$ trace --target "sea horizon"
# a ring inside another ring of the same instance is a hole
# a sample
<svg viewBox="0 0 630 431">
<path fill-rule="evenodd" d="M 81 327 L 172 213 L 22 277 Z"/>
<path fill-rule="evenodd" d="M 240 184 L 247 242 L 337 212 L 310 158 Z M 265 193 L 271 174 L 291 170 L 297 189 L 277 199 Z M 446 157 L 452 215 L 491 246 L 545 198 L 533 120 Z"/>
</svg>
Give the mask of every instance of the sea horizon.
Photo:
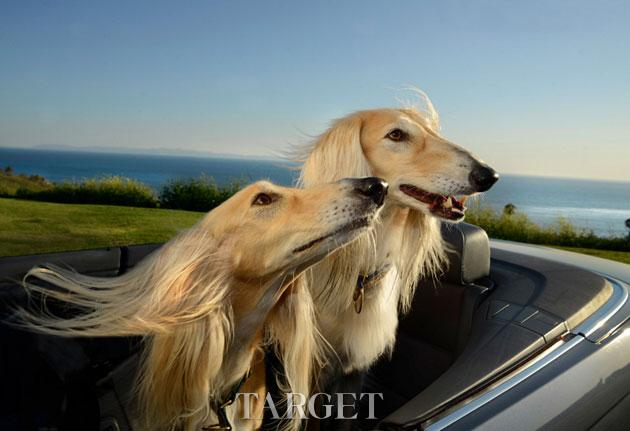
<svg viewBox="0 0 630 431">
<path fill-rule="evenodd" d="M 123 155 L 161 156 L 172 157 L 200 157 L 214 159 L 226 159 L 239 160 L 243 159 L 261 161 L 265 161 L 285 163 L 294 163 L 288 159 L 273 155 L 255 154 L 251 155 L 245 154 L 218 152 L 187 149 L 173 149 L 157 147 L 153 148 L 134 148 L 120 147 L 116 148 L 94 147 L 86 147 L 46 145 L 26 147 L 0 146 L 0 150 L 54 151 L 55 152 L 74 152 L 79 153 Z M 537 174 L 513 172 L 500 172 L 500 175 L 505 175 L 523 177 L 577 180 L 608 182 L 630 183 L 630 179 L 607 178 L 579 177 L 548 174 Z"/>
<path fill-rule="evenodd" d="M 203 175 L 211 176 L 220 185 L 234 181 L 247 182 L 265 179 L 284 185 L 293 185 L 298 171 L 290 168 L 297 166 L 287 159 L 226 154 L 162 154 L 158 153 L 101 151 L 80 151 L 72 149 L 56 149 L 0 147 L 0 169 L 10 165 L 16 174 L 40 175 L 53 182 L 75 181 L 102 176 L 117 175 L 135 179 L 153 188 L 157 192 L 168 180 L 194 178 Z M 593 230 L 596 234 L 606 236 L 623 236 L 629 234 L 623 222 L 630 217 L 630 181 L 533 175 L 513 173 L 503 173 L 498 183 L 489 191 L 475 199 L 483 205 L 488 205 L 499 211 L 510 202 L 536 222 L 545 226 L 555 223 L 560 217 L 568 219 L 578 228 Z"/>
</svg>

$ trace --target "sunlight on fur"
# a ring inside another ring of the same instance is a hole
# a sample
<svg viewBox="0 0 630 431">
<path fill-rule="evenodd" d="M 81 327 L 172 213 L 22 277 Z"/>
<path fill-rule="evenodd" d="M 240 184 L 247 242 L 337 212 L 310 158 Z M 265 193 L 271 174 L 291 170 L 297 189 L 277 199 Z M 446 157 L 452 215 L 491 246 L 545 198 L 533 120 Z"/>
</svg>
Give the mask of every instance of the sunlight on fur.
<svg viewBox="0 0 630 431">
<path fill-rule="evenodd" d="M 410 98 L 400 100 L 402 108 L 359 111 L 337 120 L 310 145 L 292 148 L 291 158 L 301 164 L 298 185 L 307 188 L 349 175 L 358 177 L 375 175 L 384 178 L 390 185 L 390 192 L 374 231 L 328 257 L 307 271 L 304 276 L 313 295 L 319 325 L 323 334 L 335 350 L 335 354 L 329 356 L 330 365 L 348 372 L 367 368 L 383 354 L 391 351 L 394 345 L 399 312 L 406 313 L 409 309 L 419 277 L 434 277 L 442 273 L 447 262 L 445 246 L 441 235 L 439 218 L 432 216 L 425 205 L 401 194 L 397 187 L 404 180 L 417 181 L 435 193 L 451 194 L 455 192 L 440 190 L 444 183 L 463 194 L 470 194 L 467 177 L 477 160 L 469 152 L 441 138 L 439 116 L 428 96 L 419 89 L 409 88 Z M 377 271 L 382 268 L 390 268 L 380 285 L 366 294 L 365 309 L 359 314 L 353 310 L 353 296 L 359 276 Z M 402 129 L 407 142 L 393 142 L 385 138 L 391 129 Z"/>
<path fill-rule="evenodd" d="M 294 278 L 305 269 L 368 229 L 382 205 L 361 191 L 368 181 L 348 179 L 308 190 L 291 189 L 260 182 L 244 189 L 204 217 L 197 225 L 170 241 L 127 273 L 113 278 L 90 277 L 52 265 L 31 269 L 22 283 L 29 293 L 43 297 L 41 310 L 18 309 L 18 316 L 27 328 L 52 335 L 93 337 L 108 336 L 144 336 L 146 344 L 137 384 L 138 407 L 135 416 L 142 418 L 140 425 L 143 429 L 171 429 L 194 430 L 217 421 L 216 408 L 250 367 L 255 354 L 267 345 L 277 352 L 286 372 L 277 378 L 279 387 L 286 392 L 310 394 L 314 366 L 319 368 L 322 339 L 317 332 L 311 295 L 302 280 Z M 45 297 L 79 308 L 74 317 L 62 318 L 47 311 Z M 254 427 L 234 417 L 236 408 L 230 408 L 231 421 L 239 430 Z M 283 428 L 297 430 L 300 426 L 300 418 L 284 421 Z M 54 286 L 33 284 L 33 278 Z M 335 216 L 338 207 L 344 209 L 344 216 Z"/>
<path fill-rule="evenodd" d="M 188 424 L 208 418 L 211 407 L 209 402 L 222 388 L 216 377 L 223 363 L 226 346 L 232 335 L 231 310 L 227 301 L 228 287 L 225 257 L 218 253 L 201 223 L 171 241 L 128 273 L 114 278 L 89 277 L 53 266 L 32 269 L 25 278 L 24 286 L 30 291 L 84 308 L 87 312 L 65 320 L 49 314 L 38 314 L 20 309 L 21 319 L 40 332 L 64 336 L 147 336 L 147 345 L 141 373 L 138 377 L 139 416 L 144 418 L 144 427 L 158 429 L 189 428 Z M 61 288 L 57 290 L 25 282 L 33 277 Z"/>
</svg>

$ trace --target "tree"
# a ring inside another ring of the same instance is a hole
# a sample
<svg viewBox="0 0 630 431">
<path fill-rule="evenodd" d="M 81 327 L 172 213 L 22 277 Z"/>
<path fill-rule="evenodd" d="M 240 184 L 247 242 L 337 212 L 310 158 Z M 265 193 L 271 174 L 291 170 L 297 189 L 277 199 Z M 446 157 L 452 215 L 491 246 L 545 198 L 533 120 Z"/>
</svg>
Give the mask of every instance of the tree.
<svg viewBox="0 0 630 431">
<path fill-rule="evenodd" d="M 509 216 L 514 214 L 517 208 L 514 204 L 510 203 L 509 203 L 505 205 L 503 209 L 503 214 Z"/>
</svg>

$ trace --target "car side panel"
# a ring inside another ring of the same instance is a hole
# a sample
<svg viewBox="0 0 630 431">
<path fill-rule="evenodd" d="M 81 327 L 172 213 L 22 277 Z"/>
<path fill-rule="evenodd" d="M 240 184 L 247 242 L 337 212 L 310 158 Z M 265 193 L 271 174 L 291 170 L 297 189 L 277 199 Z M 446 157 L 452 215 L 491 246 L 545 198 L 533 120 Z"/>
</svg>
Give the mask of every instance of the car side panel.
<svg viewBox="0 0 630 431">
<path fill-rule="evenodd" d="M 514 431 L 539 429 L 576 431 L 590 429 L 630 392 L 630 323 L 626 323 L 602 344 L 593 343 L 585 339 L 555 361 L 510 390 L 446 428 L 450 430 L 469 430 L 473 429 Z M 630 410 L 626 415 L 626 424 L 630 423 Z M 620 423 L 617 417 L 616 423 Z"/>
</svg>

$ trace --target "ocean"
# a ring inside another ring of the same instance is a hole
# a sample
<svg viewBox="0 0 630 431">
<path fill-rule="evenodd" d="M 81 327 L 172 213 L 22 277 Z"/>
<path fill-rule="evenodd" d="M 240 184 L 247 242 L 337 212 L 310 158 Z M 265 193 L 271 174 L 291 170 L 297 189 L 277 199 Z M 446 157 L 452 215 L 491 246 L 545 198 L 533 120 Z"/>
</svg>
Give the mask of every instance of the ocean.
<svg viewBox="0 0 630 431">
<path fill-rule="evenodd" d="M 16 173 L 39 174 L 52 181 L 77 180 L 102 175 L 119 175 L 136 179 L 157 190 L 170 179 L 196 177 L 203 174 L 211 176 L 221 185 L 233 180 L 250 181 L 265 179 L 289 186 L 297 175 L 288 162 L 252 159 L 135 154 L 125 154 L 27 149 L 0 148 L 0 167 L 11 166 Z M 554 223 L 559 217 L 565 217 L 577 227 L 591 229 L 598 235 L 611 236 L 627 235 L 628 231 L 624 223 L 630 216 L 630 182 L 606 181 L 509 175 L 505 174 L 491 190 L 479 197 L 480 202 L 501 210 L 508 203 L 514 204 L 518 210 L 527 213 L 532 220 L 543 225 Z"/>
</svg>

